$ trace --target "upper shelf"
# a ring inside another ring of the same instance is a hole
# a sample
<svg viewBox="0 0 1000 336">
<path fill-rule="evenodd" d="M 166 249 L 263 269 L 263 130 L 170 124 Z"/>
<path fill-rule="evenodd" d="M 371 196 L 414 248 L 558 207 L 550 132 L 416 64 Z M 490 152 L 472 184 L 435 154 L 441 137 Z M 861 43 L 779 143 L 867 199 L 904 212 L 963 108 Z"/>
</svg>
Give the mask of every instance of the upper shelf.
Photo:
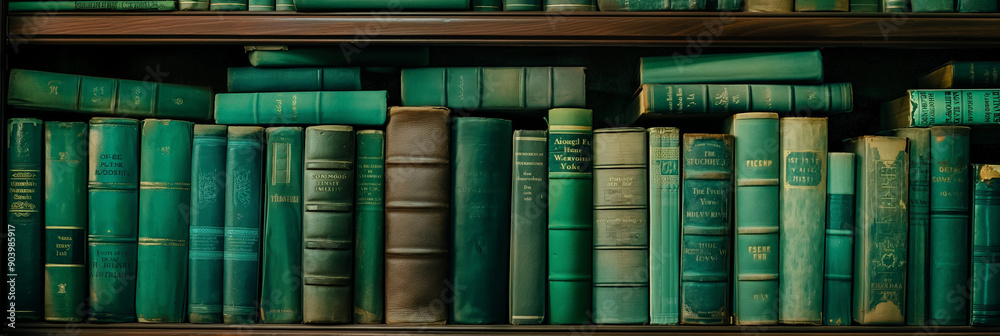
<svg viewBox="0 0 1000 336">
<path fill-rule="evenodd" d="M 74 13 L 11 13 L 8 18 L 11 43 L 86 44 L 311 44 L 348 42 L 394 44 L 617 46 L 679 46 L 697 49 L 709 46 L 777 46 L 800 47 L 837 46 L 924 47 L 1000 47 L 1000 14 L 945 14 L 909 13 L 861 15 L 857 13 L 791 13 L 787 14 L 714 12 L 460 12 L 344 13 L 232 12 Z"/>
</svg>

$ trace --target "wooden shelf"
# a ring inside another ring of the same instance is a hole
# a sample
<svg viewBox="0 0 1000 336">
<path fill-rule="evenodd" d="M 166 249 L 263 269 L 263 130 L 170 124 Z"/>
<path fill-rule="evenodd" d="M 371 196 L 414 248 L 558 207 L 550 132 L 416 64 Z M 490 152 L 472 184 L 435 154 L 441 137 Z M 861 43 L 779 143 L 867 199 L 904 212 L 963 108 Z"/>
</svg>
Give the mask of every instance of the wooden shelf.
<svg viewBox="0 0 1000 336">
<path fill-rule="evenodd" d="M 770 46 L 801 47 L 836 46 L 917 47 L 944 48 L 961 47 L 1000 48 L 1000 14 L 948 13 L 944 14 L 910 13 L 861 15 L 857 13 L 801 13 L 783 14 L 712 12 L 561 12 L 455 12 L 423 13 L 411 12 L 376 14 L 371 13 L 179 12 L 153 13 L 43 13 L 11 13 L 8 18 L 9 38 L 14 45 L 33 44 L 311 44 L 355 42 L 360 43 L 438 45 L 678 46 L 698 49 L 707 46 L 751 47 Z"/>
</svg>

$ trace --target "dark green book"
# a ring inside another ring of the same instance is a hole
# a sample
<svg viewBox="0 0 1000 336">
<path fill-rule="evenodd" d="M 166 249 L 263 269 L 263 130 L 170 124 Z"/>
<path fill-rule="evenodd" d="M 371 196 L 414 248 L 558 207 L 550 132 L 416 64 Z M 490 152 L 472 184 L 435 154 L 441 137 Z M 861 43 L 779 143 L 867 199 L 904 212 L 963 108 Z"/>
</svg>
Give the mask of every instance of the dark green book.
<svg viewBox="0 0 1000 336">
<path fill-rule="evenodd" d="M 949 125 L 980 126 L 990 126 L 1000 124 L 1000 118 L 996 117 L 1000 104 L 1000 89 L 936 89 L 908 90 L 904 96 L 888 102 L 882 105 L 881 117 L 883 128 L 923 127 Z"/>
<path fill-rule="evenodd" d="M 581 67 L 447 67 L 445 68 L 415 68 L 402 70 L 402 104 L 408 106 L 444 106 L 454 109 L 468 110 L 543 109 L 566 107 L 585 107 L 585 68 Z"/>
<path fill-rule="evenodd" d="M 850 4 L 849 0 L 795 0 L 795 12 L 846 12 L 850 10 Z"/>
<path fill-rule="evenodd" d="M 45 320 L 52 322 L 81 322 L 86 316 L 85 307 L 88 293 L 85 264 L 87 213 L 88 208 L 87 197 L 87 124 L 83 122 L 46 122 L 45 205 Z M 37 282 L 26 282 L 23 276 L 34 273 L 18 273 L 17 297 L 30 297 Z M 31 237 L 26 231 L 15 231 L 19 240 Z M 39 185 L 20 185 L 16 188 L 31 188 Z M 32 259 L 20 257 L 18 262 L 30 262 Z M 15 311 L 19 318 L 26 317 Z M 31 246 L 19 243 L 18 247 Z"/>
<path fill-rule="evenodd" d="M 452 141 L 452 242 L 451 265 L 454 290 L 449 322 L 459 324 L 501 324 L 507 322 L 507 291 L 502 289 L 508 288 L 508 258 L 510 239 L 510 217 L 512 132 L 512 122 L 503 119 L 466 117 L 454 119 Z"/>
<path fill-rule="evenodd" d="M 228 71 L 228 92 L 278 92 L 301 91 L 352 91 L 361 90 L 360 68 L 356 67 L 332 68 L 290 68 L 280 69 L 245 67 L 230 67 Z"/>
<path fill-rule="evenodd" d="M 849 153 L 829 152 L 828 157 L 828 190 L 826 202 L 827 212 L 826 223 L 824 279 L 823 290 L 823 325 L 851 325 L 851 296 L 846 294 L 851 292 L 853 274 L 853 244 L 855 213 L 855 154 Z"/>
<path fill-rule="evenodd" d="M 89 203 L 88 246 L 91 322 L 136 322 L 136 303 L 135 288 L 137 261 L 139 209 L 139 121 L 134 119 L 97 117 L 90 120 L 89 145 L 88 197 Z"/>
<path fill-rule="evenodd" d="M 850 4 L 850 12 L 882 12 L 881 5 L 882 0 L 849 0 Z"/>
<path fill-rule="evenodd" d="M 678 324 L 679 318 L 680 246 L 680 203 L 681 199 L 680 188 L 680 130 L 674 127 L 653 127 L 648 129 L 649 137 L 649 161 L 650 251 L 650 324 Z"/>
<path fill-rule="evenodd" d="M 249 0 L 210 0 L 210 10 L 215 11 L 249 11 Z"/>
<path fill-rule="evenodd" d="M 142 123 L 139 202 L 138 265 L 136 283 L 136 311 L 139 322 L 168 322 L 179 323 L 185 321 L 187 304 L 184 299 L 187 291 L 189 217 L 192 147 L 193 123 L 185 121 L 157 119 L 145 119 Z"/>
<path fill-rule="evenodd" d="M 971 323 L 975 326 L 1000 326 L 1000 283 L 996 271 L 1000 266 L 1000 221 L 995 220 L 1000 213 L 1000 165 L 978 164 L 973 164 L 972 168 L 973 172 L 972 221 L 972 295 L 971 302 L 972 312 Z"/>
<path fill-rule="evenodd" d="M 217 124 L 287 125 L 330 124 L 347 124 L 380 126 L 386 122 L 386 91 L 315 91 L 313 92 L 277 92 L 243 93 L 224 93 L 216 95 L 215 116 Z"/>
<path fill-rule="evenodd" d="M 925 325 L 927 321 L 927 298 L 928 260 L 930 177 L 930 130 L 926 128 L 904 128 L 894 130 L 894 135 L 908 138 L 909 167 L 908 218 L 908 248 L 906 302 L 906 325 Z"/>
<path fill-rule="evenodd" d="M 305 133 L 303 185 L 303 228 L 302 241 L 303 323 L 349 323 L 353 320 L 352 299 L 353 272 L 354 215 L 353 211 L 355 186 L 355 135 L 352 127 L 339 125 L 307 126 Z"/>
<path fill-rule="evenodd" d="M 243 324 L 254 323 L 258 315 L 259 271 L 261 229 L 262 181 L 264 128 L 252 126 L 229 126 L 228 131 L 226 166 L 225 214 L 223 259 L 223 289 L 222 301 L 223 323 L 230 324 Z"/>
<path fill-rule="evenodd" d="M 191 323 L 222 323 L 223 258 L 225 214 L 227 125 L 195 125 L 193 130 L 192 153 L 192 174 L 190 210 L 188 301 L 188 316 Z"/>
<path fill-rule="evenodd" d="M 544 0 L 544 11 L 596 11 L 596 0 Z"/>
<path fill-rule="evenodd" d="M 472 11 L 503 11 L 503 5 L 501 0 L 472 0 Z"/>
<path fill-rule="evenodd" d="M 912 12 L 955 12 L 955 0 L 911 0 L 911 6 Z"/>
<path fill-rule="evenodd" d="M 149 0 L 112 0 L 100 1 L 96 0 L 74 1 L 10 1 L 8 4 L 8 10 L 12 12 L 25 11 L 51 12 L 70 11 L 169 11 L 175 10 L 177 5 L 175 1 Z"/>
<path fill-rule="evenodd" d="M 248 0 L 248 11 L 275 11 L 275 0 Z"/>
<path fill-rule="evenodd" d="M 290 324 L 302 322 L 301 264 L 302 218 L 302 185 L 303 129 L 299 127 L 268 127 L 266 131 L 266 175 L 264 181 L 264 229 L 262 247 L 261 296 L 261 322 Z"/>
<path fill-rule="evenodd" d="M 783 115 L 803 115 L 845 113 L 853 110 L 853 92 L 851 83 L 833 83 L 820 85 L 798 85 L 736 84 L 732 85 L 696 84 L 643 84 L 627 110 L 632 121 L 644 114 L 721 115 L 758 111 L 774 112 Z"/>
<path fill-rule="evenodd" d="M 354 323 L 377 324 L 384 322 L 384 282 L 385 270 L 384 256 L 385 236 L 384 213 L 385 208 L 384 195 L 385 173 L 385 133 L 380 130 L 359 130 L 356 135 L 357 151 L 356 172 L 355 241 L 354 288 Z"/>
<path fill-rule="evenodd" d="M 547 183 L 547 133 L 543 130 L 514 130 L 513 137 L 512 191 L 510 238 L 509 311 L 511 324 L 541 324 L 545 321 L 546 273 L 546 239 L 547 221 L 546 210 L 548 206 Z"/>
<path fill-rule="evenodd" d="M 819 50 L 806 51 L 753 53 L 708 54 L 693 57 L 680 57 L 668 56 L 644 57 L 640 59 L 640 84 L 702 83 L 787 83 L 791 82 L 802 83 L 818 83 L 823 81 L 822 57 Z"/>
<path fill-rule="evenodd" d="M 37 320 L 43 316 L 42 302 L 44 290 L 42 286 L 43 258 L 43 204 L 43 124 L 41 120 L 30 118 L 13 118 L 8 121 L 7 136 L 7 202 L 8 206 L 7 219 L 8 229 L 12 225 L 18 254 L 14 267 L 8 267 L 6 280 L 14 279 L 18 294 L 13 298 L 7 297 L 7 309 L 14 305 L 16 319 Z M 9 283 L 5 288 L 10 289 Z"/>
<path fill-rule="evenodd" d="M 308 47 L 277 50 L 251 50 L 248 55 L 251 66 L 265 68 L 337 67 L 353 66 L 384 66 L 407 67 L 421 67 L 429 65 L 429 47 L 419 47 L 376 46 L 370 45 L 363 48 L 352 45 L 344 45 L 340 47 L 320 47 L 314 48 Z M 301 4 L 296 2 L 295 7 L 302 12 L 307 10 L 300 8 Z"/>
<path fill-rule="evenodd" d="M 970 128 L 961 126 L 937 126 L 930 128 L 930 211 L 928 253 L 928 298 L 927 302 L 929 323 L 933 325 L 967 325 L 969 321 L 969 304 L 964 300 L 956 300 L 953 293 L 957 289 L 968 285 L 969 277 L 969 232 L 971 224 L 969 220 L 969 145 Z"/>
<path fill-rule="evenodd" d="M 950 61 L 923 75 L 918 79 L 918 88 L 939 89 L 989 88 L 1000 86 L 1000 61 Z"/>
<path fill-rule="evenodd" d="M 503 11 L 542 11 L 542 0 L 508 0 L 503 2 Z"/>
<path fill-rule="evenodd" d="M 598 6 L 601 11 L 660 11 L 669 10 L 671 1 L 669 0 L 597 0 Z"/>
<path fill-rule="evenodd" d="M 649 227 L 647 185 L 647 141 L 645 129 L 640 127 L 603 128 L 594 132 L 593 178 L 594 182 L 594 259 L 593 317 L 596 324 L 645 324 L 649 322 Z"/>
</svg>

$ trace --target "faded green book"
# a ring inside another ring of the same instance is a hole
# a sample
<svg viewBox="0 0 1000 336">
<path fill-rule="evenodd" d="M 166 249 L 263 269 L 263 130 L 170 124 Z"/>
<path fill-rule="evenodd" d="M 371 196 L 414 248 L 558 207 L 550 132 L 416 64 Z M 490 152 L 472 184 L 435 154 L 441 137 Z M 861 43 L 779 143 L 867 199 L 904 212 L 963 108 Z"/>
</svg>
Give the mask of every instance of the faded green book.
<svg viewBox="0 0 1000 336">
<path fill-rule="evenodd" d="M 969 215 L 970 184 L 969 180 L 970 128 L 962 126 L 930 126 L 930 176 L 929 221 L 927 302 L 929 325 L 967 325 L 969 321 L 969 304 L 964 300 L 955 300 L 953 292 L 968 285 L 969 277 L 969 237 L 971 226 Z"/>
<path fill-rule="evenodd" d="M 188 301 L 188 320 L 192 323 L 219 323 L 223 321 L 222 314 L 223 264 L 225 211 L 227 129 L 225 125 L 199 125 L 193 127 L 192 154 L 192 175 L 190 209 Z"/>
<path fill-rule="evenodd" d="M 681 223 L 680 205 L 681 199 L 680 188 L 680 129 L 672 127 L 652 127 L 647 130 L 649 134 L 649 203 L 650 295 L 650 324 L 677 324 L 679 320 L 680 247 L 679 247 Z"/>
<path fill-rule="evenodd" d="M 595 11 L 597 8 L 595 0 L 544 0 L 544 11 Z"/>
<path fill-rule="evenodd" d="M 503 4 L 501 0 L 472 0 L 472 11 L 503 11 Z"/>
<path fill-rule="evenodd" d="M 911 0 L 911 6 L 912 12 L 955 12 L 955 7 L 956 1 L 952 0 Z"/>
<path fill-rule="evenodd" d="M 356 166 L 355 245 L 354 284 L 354 323 L 378 324 L 384 322 L 384 288 L 385 266 L 384 260 L 385 246 L 385 225 L 384 220 L 385 200 L 384 196 L 385 178 L 385 135 L 383 130 L 360 130 L 356 132 L 357 156 Z"/>
<path fill-rule="evenodd" d="M 333 124 L 371 125 L 376 126 L 383 125 L 386 120 L 386 91 L 313 91 L 311 92 L 274 92 L 228 93 L 217 94 L 214 115 L 218 124 L 288 125 Z"/>
<path fill-rule="evenodd" d="M 275 5 L 275 0 L 248 0 L 248 11 L 275 11 L 276 3 Z"/>
<path fill-rule="evenodd" d="M 249 11 L 249 0 L 210 0 L 210 10 L 215 11 Z"/>
<path fill-rule="evenodd" d="M 262 218 L 261 214 L 262 196 L 263 156 L 264 128 L 252 126 L 229 126 L 226 159 L 225 222 L 224 234 L 222 303 L 223 323 L 230 324 L 247 324 L 254 323 L 260 314 L 258 297 L 260 250 Z"/>
<path fill-rule="evenodd" d="M 503 11 L 542 11 L 542 0 L 508 0 L 503 2 Z"/>
<path fill-rule="evenodd" d="M 751 53 L 706 54 L 689 57 L 660 56 L 652 57 L 641 57 L 640 62 L 640 84 L 703 83 L 787 83 L 791 82 L 804 83 L 818 83 L 823 81 L 823 73 L 822 58 L 819 50 L 806 51 Z"/>
<path fill-rule="evenodd" d="M 746 11 L 749 12 L 788 13 L 793 12 L 795 7 L 795 0 L 746 0 Z"/>
<path fill-rule="evenodd" d="M 509 303 L 510 324 L 543 324 L 546 314 L 546 241 L 548 196 L 547 191 L 547 133 L 543 130 L 515 130 L 513 138 L 512 192 L 510 240 Z"/>
<path fill-rule="evenodd" d="M 402 104 L 408 106 L 445 106 L 451 109 L 470 110 L 542 109 L 565 107 L 582 107 L 586 105 L 585 68 L 581 67 L 435 67 L 403 69 L 401 77 Z"/>
<path fill-rule="evenodd" d="M 846 12 L 850 10 L 850 4 L 849 0 L 795 0 L 794 6 L 796 12 Z"/>
<path fill-rule="evenodd" d="M 904 128 L 894 130 L 894 135 L 907 138 L 909 158 L 908 227 L 907 297 L 906 316 L 907 325 L 926 325 L 928 309 L 927 302 L 928 258 L 929 222 L 930 180 L 930 149 L 931 137 L 929 128 Z"/>
<path fill-rule="evenodd" d="M 179 10 L 186 11 L 205 11 L 209 10 L 210 4 L 210 0 L 177 0 L 177 5 Z"/>
<path fill-rule="evenodd" d="M 45 300 L 45 320 L 52 322 L 81 322 L 87 315 L 81 308 L 86 305 L 88 295 L 86 260 L 87 194 L 87 154 L 88 126 L 83 122 L 50 122 L 45 123 L 46 152 L 45 183 Z M 32 272 L 18 272 L 17 297 L 31 297 L 33 287 L 37 284 L 25 280 Z M 23 239 L 31 237 L 26 231 L 16 231 L 19 243 L 18 247 L 31 246 L 24 243 Z M 19 252 L 18 264 L 33 261 Z M 15 188 L 30 190 L 39 184 L 27 184 Z M 15 311 L 19 319 L 26 317 Z M 16 226 L 19 221 L 11 221 Z"/>
<path fill-rule="evenodd" d="M 261 303 L 261 322 L 292 324 L 302 322 L 302 304 L 301 273 L 302 207 L 302 185 L 303 129 L 299 127 L 269 127 L 265 130 L 266 136 L 266 167 L 264 183 L 264 229 L 262 238 Z"/>
<path fill-rule="evenodd" d="M 851 325 L 851 296 L 846 294 L 851 292 L 853 273 L 853 246 L 855 211 L 855 153 L 829 152 L 828 157 L 828 184 L 827 205 L 824 282 L 823 289 L 823 325 Z"/>
<path fill-rule="evenodd" d="M 8 228 L 13 227 L 15 234 L 15 244 L 22 244 L 18 251 L 18 262 L 6 269 L 7 280 L 14 279 L 16 284 L 20 282 L 17 294 L 14 298 L 7 298 L 6 304 L 15 306 L 14 317 L 29 320 L 40 319 L 43 315 L 42 301 L 44 290 L 41 278 L 44 259 L 42 248 L 45 238 L 43 234 L 43 203 L 48 200 L 43 198 L 43 162 L 44 158 L 43 145 L 44 127 L 41 120 L 30 118 L 13 118 L 8 121 L 7 136 L 7 222 Z"/>
<path fill-rule="evenodd" d="M 229 92 L 273 92 L 306 91 L 352 91 L 361 90 L 361 69 L 357 67 L 332 67 L 324 68 L 320 67 L 306 68 L 267 68 L 245 67 L 228 67 L 227 86 Z"/>
</svg>

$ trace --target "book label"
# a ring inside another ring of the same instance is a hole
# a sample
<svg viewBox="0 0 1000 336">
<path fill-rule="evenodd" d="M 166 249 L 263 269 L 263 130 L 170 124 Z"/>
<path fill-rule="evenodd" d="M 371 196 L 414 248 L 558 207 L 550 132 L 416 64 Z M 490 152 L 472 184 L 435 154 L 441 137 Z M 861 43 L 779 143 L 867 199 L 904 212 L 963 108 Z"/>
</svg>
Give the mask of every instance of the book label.
<svg viewBox="0 0 1000 336">
<path fill-rule="evenodd" d="M 589 134 L 576 134 L 554 133 L 551 136 L 549 149 L 550 155 L 549 167 L 550 172 L 568 173 L 590 173 L 592 170 L 592 143 Z M 590 128 L 584 126 L 588 132 Z"/>
<path fill-rule="evenodd" d="M 819 152 L 811 151 L 797 151 L 795 152 L 786 152 L 785 157 L 786 171 L 785 182 L 786 186 L 797 187 L 810 187 L 817 186 L 823 181 L 821 171 L 821 167 L 825 164 Z"/>
</svg>

